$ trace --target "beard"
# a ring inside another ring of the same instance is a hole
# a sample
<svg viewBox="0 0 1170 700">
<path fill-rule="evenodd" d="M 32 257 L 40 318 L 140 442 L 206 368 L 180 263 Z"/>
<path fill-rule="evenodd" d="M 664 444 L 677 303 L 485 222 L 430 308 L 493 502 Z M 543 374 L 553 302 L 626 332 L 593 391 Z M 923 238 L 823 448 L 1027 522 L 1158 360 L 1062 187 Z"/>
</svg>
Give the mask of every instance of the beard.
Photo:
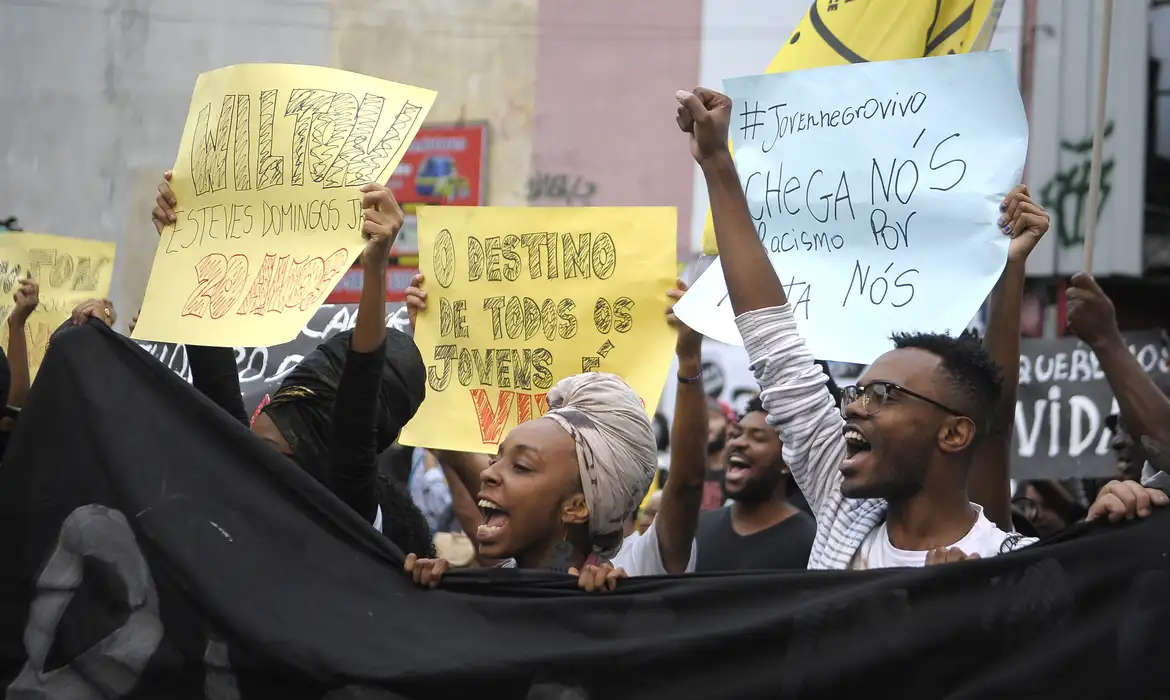
<svg viewBox="0 0 1170 700">
<path fill-rule="evenodd" d="M 778 490 L 787 476 L 780 468 L 771 467 L 757 472 L 747 479 L 739 490 L 735 492 L 729 492 L 725 484 L 724 489 L 728 498 L 745 505 L 757 505 L 776 498 Z"/>
<path fill-rule="evenodd" d="M 897 502 L 907 499 L 920 491 L 925 480 L 926 470 L 934 447 L 933 442 L 924 441 L 920 444 L 898 449 L 900 454 L 896 456 L 881 454 L 872 472 L 864 481 L 854 484 L 843 483 L 841 490 L 843 496 L 852 499 L 882 498 L 889 502 Z M 907 444 L 903 442 L 894 440 L 892 444 Z"/>
</svg>

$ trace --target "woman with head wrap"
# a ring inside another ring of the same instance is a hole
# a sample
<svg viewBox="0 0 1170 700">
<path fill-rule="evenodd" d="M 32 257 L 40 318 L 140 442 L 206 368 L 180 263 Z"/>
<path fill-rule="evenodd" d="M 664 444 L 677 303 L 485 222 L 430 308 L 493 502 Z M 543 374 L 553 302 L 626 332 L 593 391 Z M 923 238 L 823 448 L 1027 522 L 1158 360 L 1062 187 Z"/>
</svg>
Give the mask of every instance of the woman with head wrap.
<svg viewBox="0 0 1170 700">
<path fill-rule="evenodd" d="M 363 237 L 368 241 L 362 253 L 363 284 L 355 328 L 332 337 L 307 356 L 283 381 L 280 388 L 250 423 L 252 432 L 305 469 L 404 551 L 432 551 L 433 541 L 427 523 L 403 485 L 381 476 L 377 467 L 378 454 L 388 448 L 421 404 L 425 391 L 425 365 L 410 336 L 385 326 L 386 269 L 390 248 L 405 217 L 388 188 L 371 183 L 363 187 Z M 246 426 L 250 419 L 243 405 L 234 355 L 232 349 L 186 346 L 194 386 Z M 158 232 L 175 220 L 176 201 L 168 183 L 170 171 L 160 185 L 153 217 Z"/>
<path fill-rule="evenodd" d="M 481 557 L 505 561 L 500 566 L 557 570 L 580 576 L 580 585 L 588 590 L 613 587 L 615 579 L 622 576 L 657 575 L 693 571 L 695 561 L 694 542 L 703 475 L 672 474 L 662 500 L 662 516 L 643 533 L 634 533 L 623 540 L 623 523 L 636 512 L 657 470 L 656 439 L 644 405 L 633 389 L 615 375 L 595 372 L 569 376 L 554 385 L 547 397 L 550 410 L 542 417 L 513 427 L 491 460 L 462 453 L 443 453 L 439 455 L 477 495 L 484 521 L 475 534 Z M 419 584 L 437 586 L 447 566 L 445 561 L 421 559 L 408 555 L 405 568 Z M 425 308 L 418 277 L 407 296 L 412 312 Z"/>
</svg>

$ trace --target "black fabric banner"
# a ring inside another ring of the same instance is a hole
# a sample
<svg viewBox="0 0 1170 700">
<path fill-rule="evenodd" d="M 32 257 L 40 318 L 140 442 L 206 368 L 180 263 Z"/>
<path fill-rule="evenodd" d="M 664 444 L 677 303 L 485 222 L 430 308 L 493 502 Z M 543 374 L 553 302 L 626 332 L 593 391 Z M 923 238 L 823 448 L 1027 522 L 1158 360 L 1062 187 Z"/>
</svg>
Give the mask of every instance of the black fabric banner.
<svg viewBox="0 0 1170 700">
<path fill-rule="evenodd" d="M 0 528 L 5 566 L 0 569 L 0 683 L 11 700 L 34 698 L 298 699 L 349 698 L 832 698 L 1169 697 L 1170 521 L 1165 514 L 993 559 L 919 570 L 702 575 L 629 580 L 612 593 L 585 594 L 565 575 L 507 570 L 450 571 L 439 590 L 417 590 L 401 572 L 402 555 L 366 523 L 291 462 L 277 454 L 136 345 L 96 323 L 68 330 L 53 341 L 0 470 Z"/>
<path fill-rule="evenodd" d="M 1078 477 L 1116 477 L 1116 459 L 1110 448 L 1111 433 L 1105 425 L 1105 418 L 1116 410 L 1114 396 L 1096 357 L 1089 347 L 1075 338 L 1021 340 L 1020 377 L 1013 443 L 1012 477 L 1019 479 L 1062 479 Z M 1126 333 L 1125 337 L 1134 356 L 1145 370 L 1159 382 L 1166 380 L 1168 352 L 1164 331 L 1152 330 Z"/>
</svg>

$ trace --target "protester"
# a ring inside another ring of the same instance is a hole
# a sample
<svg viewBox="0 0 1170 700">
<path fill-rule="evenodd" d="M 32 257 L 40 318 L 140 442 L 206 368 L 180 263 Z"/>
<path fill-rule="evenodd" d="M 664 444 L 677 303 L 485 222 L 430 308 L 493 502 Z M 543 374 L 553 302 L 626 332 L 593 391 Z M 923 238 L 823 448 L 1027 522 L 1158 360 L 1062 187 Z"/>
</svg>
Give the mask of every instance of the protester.
<svg viewBox="0 0 1170 700">
<path fill-rule="evenodd" d="M 741 417 L 731 427 L 725 462 L 725 489 L 732 505 L 701 514 L 697 539 L 698 555 L 697 572 L 806 568 L 816 533 L 816 520 L 787 501 L 791 480 L 777 433 L 766 421 L 767 415 L 759 399 L 751 399 Z"/>
<path fill-rule="evenodd" d="M 1095 355 L 1115 397 L 1131 449 L 1125 451 L 1124 459 L 1128 462 L 1117 465 L 1128 475 L 1140 476 L 1144 484 L 1151 485 L 1153 481 L 1170 485 L 1170 477 L 1148 465 L 1146 440 L 1163 445 L 1170 445 L 1170 400 L 1130 352 L 1117 324 L 1114 305 L 1090 274 L 1080 273 L 1073 275 L 1067 297 L 1067 322 L 1069 329 L 1088 345 Z"/>
<path fill-rule="evenodd" d="M 613 589 L 618 578 L 694 571 L 695 559 L 694 537 L 702 491 L 702 471 L 675 468 L 663 488 L 661 506 L 654 523 L 643 534 L 636 531 L 623 538 L 627 522 L 637 511 L 657 469 L 657 446 L 649 418 L 638 395 L 616 375 L 595 372 L 571 376 L 558 382 L 548 394 L 550 411 L 542 417 L 516 426 L 509 432 L 495 457 L 442 451 L 437 454 L 477 496 L 484 519 L 476 534 L 481 557 L 503 560 L 502 567 L 559 570 L 579 577 L 579 585 L 587 590 Z M 445 560 L 421 558 L 410 554 L 403 567 L 419 585 L 437 587 L 449 565 Z M 671 306 L 666 313 L 679 332 L 680 368 L 699 361 L 690 352 L 702 339 L 676 320 Z M 406 296 L 412 327 L 418 312 L 427 309 L 423 275 L 416 275 Z M 690 441 L 676 433 L 670 442 L 672 451 L 688 449 L 706 430 L 690 432 Z M 678 299 L 686 287 L 681 283 L 668 296 Z"/>
<path fill-rule="evenodd" d="M 402 428 L 416 412 L 425 394 L 425 367 L 418 349 L 408 335 L 385 328 L 386 269 L 390 250 L 405 218 L 390 189 L 373 183 L 361 187 L 363 212 L 362 235 L 367 242 L 361 256 L 363 280 L 356 325 L 321 344 L 287 375 L 277 392 L 250 425 L 252 432 L 320 481 L 403 551 L 433 553 L 431 529 L 403 484 L 379 475 L 378 454 L 390 447 Z M 246 427 L 250 421 L 242 401 L 234 354 L 230 348 L 186 346 L 194 386 Z M 168 223 L 174 223 L 176 200 L 168 182 L 172 175 L 168 171 L 160 185 L 152 217 L 159 234 Z"/>
<path fill-rule="evenodd" d="M 737 323 L 762 391 L 761 399 L 784 445 L 784 459 L 817 514 L 817 535 L 807 567 L 815 569 L 861 569 L 920 565 L 989 556 L 1016 549 L 1035 541 L 997 528 L 967 496 L 967 480 L 976 447 L 989 426 L 1000 397 L 999 370 L 983 348 L 971 341 L 930 334 L 895 335 L 895 348 L 870 366 L 858 385 L 846 389 L 839 409 L 824 390 L 827 379 L 800 337 L 785 292 L 757 234 L 727 143 L 731 103 L 727 96 L 700 88 L 678 94 L 677 120 L 706 179 L 723 268 L 737 271 L 725 278 Z M 1032 229 L 1047 226 L 1047 215 L 1022 192 L 1001 207 L 1008 219 L 999 224 L 1024 256 L 1040 237 Z"/>
</svg>

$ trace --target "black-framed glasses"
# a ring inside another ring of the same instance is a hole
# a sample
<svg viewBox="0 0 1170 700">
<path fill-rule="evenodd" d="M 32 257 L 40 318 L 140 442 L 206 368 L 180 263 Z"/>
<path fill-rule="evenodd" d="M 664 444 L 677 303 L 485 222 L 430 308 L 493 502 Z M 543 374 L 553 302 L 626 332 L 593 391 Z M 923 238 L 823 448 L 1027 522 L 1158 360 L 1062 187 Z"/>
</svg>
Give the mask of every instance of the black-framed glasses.
<svg viewBox="0 0 1170 700">
<path fill-rule="evenodd" d="M 860 400 L 863 408 L 870 415 L 876 414 L 883 408 L 890 393 L 895 391 L 931 404 L 952 415 L 962 417 L 964 414 L 937 401 L 892 382 L 878 380 L 870 383 L 864 387 L 857 385 L 844 387 L 841 391 L 840 411 L 844 414 L 846 407 Z"/>
</svg>

